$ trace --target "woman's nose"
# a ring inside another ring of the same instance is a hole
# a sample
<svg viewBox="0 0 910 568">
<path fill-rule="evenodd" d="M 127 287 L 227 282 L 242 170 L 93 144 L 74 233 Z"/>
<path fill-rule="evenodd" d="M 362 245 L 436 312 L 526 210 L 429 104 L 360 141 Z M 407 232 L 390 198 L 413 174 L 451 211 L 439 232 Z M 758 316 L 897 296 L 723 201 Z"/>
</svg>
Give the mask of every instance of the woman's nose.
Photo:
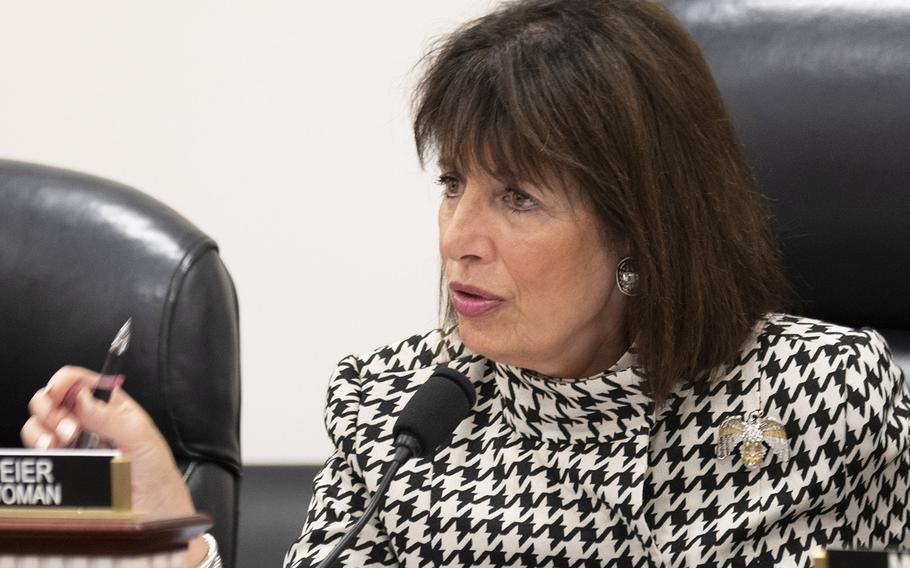
<svg viewBox="0 0 910 568">
<path fill-rule="evenodd" d="M 492 222 L 481 192 L 470 186 L 466 186 L 460 197 L 444 200 L 441 206 L 439 219 L 440 237 L 440 249 L 443 259 L 461 262 L 486 262 L 492 260 L 495 249 L 493 239 Z"/>
</svg>

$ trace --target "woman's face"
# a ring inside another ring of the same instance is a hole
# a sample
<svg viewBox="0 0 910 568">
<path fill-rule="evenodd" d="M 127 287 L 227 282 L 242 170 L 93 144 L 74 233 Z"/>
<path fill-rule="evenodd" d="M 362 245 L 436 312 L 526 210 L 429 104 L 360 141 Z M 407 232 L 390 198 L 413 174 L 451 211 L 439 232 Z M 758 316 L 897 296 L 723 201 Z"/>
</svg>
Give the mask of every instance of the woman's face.
<svg viewBox="0 0 910 568">
<path fill-rule="evenodd" d="M 439 214 L 440 249 L 450 297 L 457 312 L 460 338 L 469 349 L 499 362 L 533 370 L 554 377 L 585 377 L 609 368 L 628 347 L 623 318 L 624 297 L 615 285 L 615 269 L 622 253 L 606 242 L 594 214 L 568 191 L 552 190 L 538 185 L 505 183 L 483 172 L 460 172 L 443 167 L 439 182 L 444 188 Z"/>
</svg>

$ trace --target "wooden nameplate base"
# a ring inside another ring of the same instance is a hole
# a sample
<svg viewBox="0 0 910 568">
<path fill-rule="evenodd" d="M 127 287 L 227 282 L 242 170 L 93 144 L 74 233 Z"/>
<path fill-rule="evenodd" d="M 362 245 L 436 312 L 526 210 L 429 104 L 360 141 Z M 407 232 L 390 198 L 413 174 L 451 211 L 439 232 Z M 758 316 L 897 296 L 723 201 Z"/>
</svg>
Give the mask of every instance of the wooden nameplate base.
<svg viewBox="0 0 910 568">
<path fill-rule="evenodd" d="M 184 517 L 150 517 L 136 516 L 132 518 L 42 517 L 0 517 L 0 558 L 4 555 L 107 556 L 132 556 L 185 550 L 188 542 L 212 527 L 212 519 L 203 513 Z"/>
</svg>

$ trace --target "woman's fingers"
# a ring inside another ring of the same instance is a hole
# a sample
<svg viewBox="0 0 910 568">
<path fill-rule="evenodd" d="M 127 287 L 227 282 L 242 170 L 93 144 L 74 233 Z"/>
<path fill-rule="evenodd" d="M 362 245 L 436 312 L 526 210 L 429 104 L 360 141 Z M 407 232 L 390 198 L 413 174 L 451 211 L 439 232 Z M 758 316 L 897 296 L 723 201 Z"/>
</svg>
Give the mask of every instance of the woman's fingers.
<svg viewBox="0 0 910 568">
<path fill-rule="evenodd" d="M 44 431 L 54 434 L 57 438 L 57 445 L 64 446 L 68 444 L 74 439 L 80 428 L 78 422 L 66 406 L 58 404 L 55 400 L 51 398 L 46 388 L 38 391 L 29 402 L 29 411 L 35 421 L 39 423 Z M 78 384 L 71 387 L 77 389 L 82 387 Z"/>
<path fill-rule="evenodd" d="M 33 416 L 39 417 L 42 421 L 46 421 L 50 418 L 50 414 L 54 412 L 58 407 L 51 398 L 47 396 L 46 387 L 37 391 L 28 404 L 29 413 Z"/>
<path fill-rule="evenodd" d="M 26 447 L 35 448 L 41 450 L 57 447 L 59 447 L 59 443 L 53 433 L 46 428 L 37 417 L 31 416 L 22 427 L 20 434 L 23 443 Z"/>
<path fill-rule="evenodd" d="M 100 374 L 84 368 L 72 366 L 65 366 L 56 372 L 51 378 L 45 388 L 47 395 L 58 404 L 62 404 L 68 397 L 72 397 L 72 389 L 78 385 L 82 385 L 89 388 L 93 388 L 98 382 L 100 378 Z"/>
<path fill-rule="evenodd" d="M 140 407 L 130 397 L 115 397 L 120 404 L 109 405 L 95 402 L 91 391 L 100 379 L 100 374 L 80 367 L 66 366 L 57 371 L 51 378 L 46 387 L 37 391 L 28 404 L 31 417 L 22 430 L 23 443 L 32 447 L 43 445 L 47 447 L 68 447 L 83 429 L 118 443 L 124 438 L 146 437 L 151 421 Z M 126 417 L 126 422 L 117 416 Z M 137 428 L 141 431 L 130 432 Z"/>
</svg>

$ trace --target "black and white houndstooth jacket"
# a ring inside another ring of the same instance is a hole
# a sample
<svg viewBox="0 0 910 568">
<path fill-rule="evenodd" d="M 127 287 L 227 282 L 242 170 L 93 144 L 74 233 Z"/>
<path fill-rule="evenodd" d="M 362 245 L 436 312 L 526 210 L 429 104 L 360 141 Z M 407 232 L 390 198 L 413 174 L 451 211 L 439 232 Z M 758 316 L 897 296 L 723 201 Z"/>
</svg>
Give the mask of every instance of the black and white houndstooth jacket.
<svg viewBox="0 0 910 568">
<path fill-rule="evenodd" d="M 606 373 L 575 382 L 559 382 L 485 359 L 433 332 L 341 362 L 329 385 L 326 426 L 336 449 L 317 478 L 302 534 L 286 555 L 287 566 L 323 558 L 362 512 L 392 454 L 392 427 L 399 411 L 440 362 L 467 373 L 479 396 L 471 415 L 456 430 L 450 443 L 430 460 L 412 459 L 397 472 L 383 507 L 340 560 L 343 566 L 551 566 L 555 567 L 652 566 L 809 566 L 808 553 L 817 546 L 910 548 L 910 396 L 882 338 L 872 330 L 859 331 L 793 316 L 773 315 L 759 323 L 734 367 L 713 372 L 710 381 L 680 385 L 659 411 L 642 392 L 634 355 L 629 352 Z M 783 422 L 793 454 L 785 463 L 771 456 L 760 470 L 745 470 L 739 456 L 718 460 L 716 444 L 720 422 L 758 408 Z"/>
</svg>

